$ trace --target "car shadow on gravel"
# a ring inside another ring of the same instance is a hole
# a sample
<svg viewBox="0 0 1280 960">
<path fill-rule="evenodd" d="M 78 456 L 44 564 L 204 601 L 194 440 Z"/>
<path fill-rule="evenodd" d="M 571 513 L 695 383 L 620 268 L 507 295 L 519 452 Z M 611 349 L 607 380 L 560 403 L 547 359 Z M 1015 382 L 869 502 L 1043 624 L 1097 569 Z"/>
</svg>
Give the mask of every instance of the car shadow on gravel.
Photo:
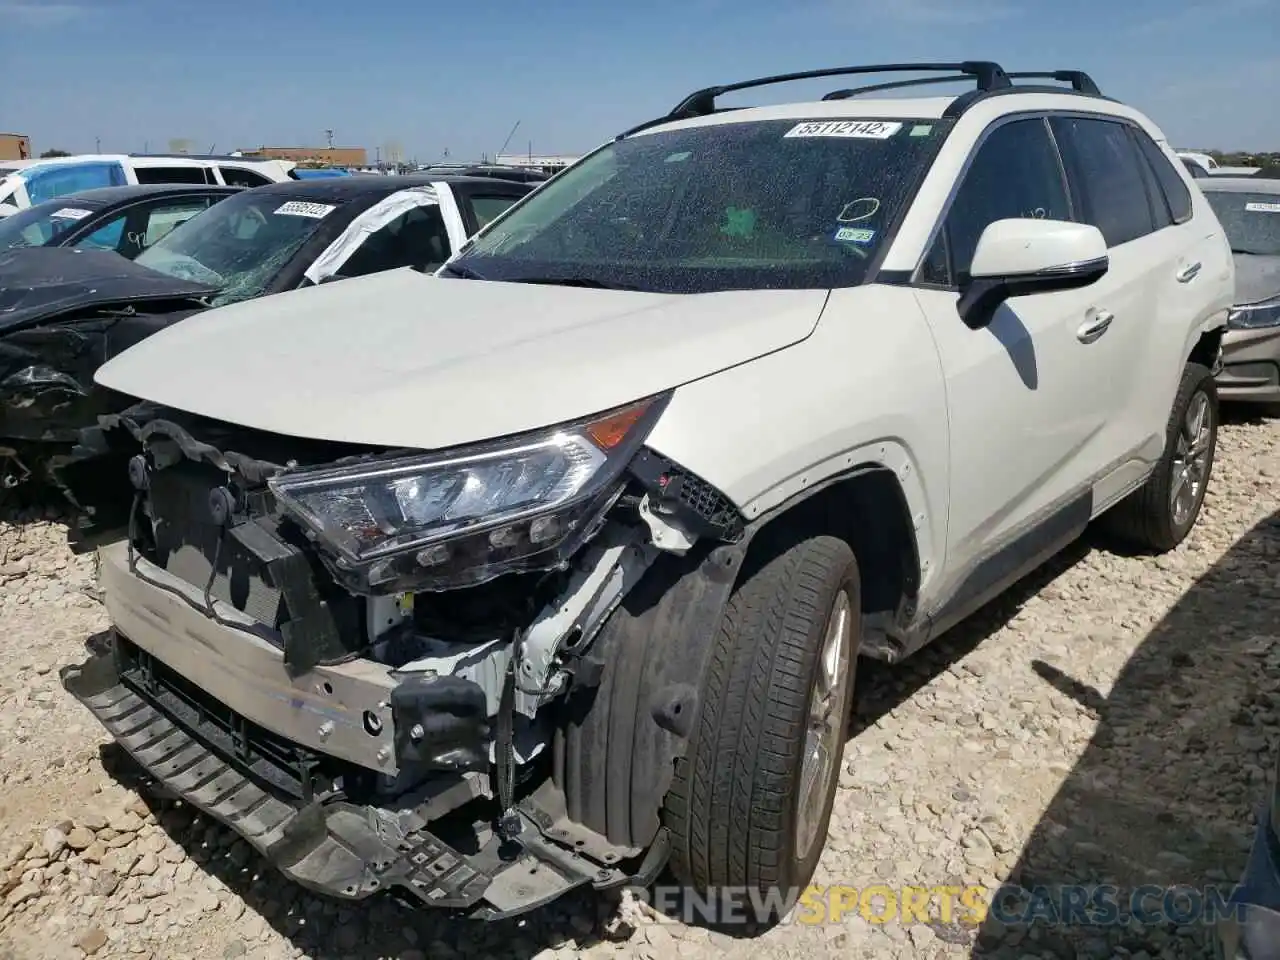
<svg viewBox="0 0 1280 960">
<path fill-rule="evenodd" d="M 1167 888 L 1187 886 L 1199 892 L 1172 902 L 1175 918 L 1187 919 L 1195 904 L 1227 897 L 1243 868 L 1270 772 L 1280 716 L 1280 516 L 1279 512 L 1251 529 L 1210 571 L 1189 589 L 1131 657 L 1108 695 L 1073 677 L 1070 670 L 1036 660 L 1031 666 L 1046 684 L 1075 699 L 1099 718 L 1096 733 L 1041 818 L 1009 876 L 1005 893 L 980 930 L 972 955 L 984 957 L 1052 956 L 1098 958 L 1117 956 L 1212 957 L 1212 927 L 1201 918 L 1180 925 L 1158 915 Z M 1099 884 L 1115 888 L 1103 902 L 1120 905 L 1120 921 L 1090 925 L 1079 911 L 1071 919 L 1069 898 L 1092 894 Z M 1139 894 L 1138 909 L 1150 911 L 1140 922 L 1128 914 L 1135 892 L 1144 885 L 1161 889 L 1160 895 Z"/>
</svg>

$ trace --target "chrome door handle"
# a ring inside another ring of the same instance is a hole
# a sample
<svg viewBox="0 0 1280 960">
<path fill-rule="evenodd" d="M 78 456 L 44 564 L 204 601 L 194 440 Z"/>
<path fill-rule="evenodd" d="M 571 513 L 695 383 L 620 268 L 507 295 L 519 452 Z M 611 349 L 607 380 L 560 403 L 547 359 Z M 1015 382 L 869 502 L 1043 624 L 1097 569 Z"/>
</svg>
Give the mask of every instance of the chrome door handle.
<svg viewBox="0 0 1280 960">
<path fill-rule="evenodd" d="M 1185 267 L 1176 274 L 1177 281 L 1181 283 L 1188 283 L 1196 277 L 1202 268 L 1202 263 L 1196 262 Z"/>
<path fill-rule="evenodd" d="M 1087 344 L 1095 342 L 1107 331 L 1114 319 L 1114 315 L 1107 311 L 1099 311 L 1089 320 L 1080 326 L 1077 332 L 1077 337 L 1080 342 Z"/>
</svg>

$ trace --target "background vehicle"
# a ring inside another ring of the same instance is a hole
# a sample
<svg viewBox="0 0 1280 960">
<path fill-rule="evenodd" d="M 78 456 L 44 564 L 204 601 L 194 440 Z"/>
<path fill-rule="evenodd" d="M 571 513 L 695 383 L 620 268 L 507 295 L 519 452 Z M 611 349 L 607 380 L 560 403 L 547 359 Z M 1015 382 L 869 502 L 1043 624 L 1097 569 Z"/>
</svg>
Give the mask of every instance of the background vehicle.
<svg viewBox="0 0 1280 960">
<path fill-rule="evenodd" d="M 85 155 L 38 160 L 0 162 L 0 217 L 9 216 L 21 209 L 69 194 L 91 189 L 138 184 L 176 183 L 223 185 L 250 187 L 291 180 L 292 162 L 234 157 L 145 154 L 125 155 Z"/>
<path fill-rule="evenodd" d="M 130 260 L 172 230 L 218 201 L 239 192 L 239 187 L 160 184 L 104 188 L 71 194 L 26 209 L 0 221 L 0 251 L 40 246 L 75 247 L 111 250 Z"/>
<path fill-rule="evenodd" d="M 1177 154 L 1183 161 L 1194 163 L 1206 172 L 1211 175 L 1217 170 L 1218 164 L 1216 160 L 1208 154 L 1199 152 L 1186 151 L 1182 151 Z"/>
<path fill-rule="evenodd" d="M 1184 157 L 1180 160 L 1192 177 L 1198 179 L 1208 179 L 1210 176 L 1209 172 L 1197 162 Z"/>
<path fill-rule="evenodd" d="M 113 256 L 82 256 L 85 251 L 46 249 L 12 250 L 0 257 L 0 296 L 22 290 L 18 304 L 0 315 L 0 455 L 7 455 L 7 484 L 13 485 L 33 475 L 54 482 L 77 506 L 103 517 L 125 506 L 98 472 L 106 467 L 92 448 L 72 453 L 83 428 L 93 426 L 98 415 L 120 407 L 123 399 L 93 386 L 93 371 L 106 359 L 159 330 L 209 306 L 242 301 L 304 286 L 404 267 L 426 270 L 440 266 L 479 225 L 529 192 L 533 185 L 486 179 L 416 177 L 344 178 L 286 182 L 237 193 L 172 230 L 135 257 L 133 269 Z"/>
<path fill-rule="evenodd" d="M 1223 369 L 1218 378 L 1218 389 L 1225 400 L 1266 402 L 1280 407 L 1280 179 L 1214 177 L 1199 184 L 1224 227 L 1235 259 L 1236 305 L 1228 320 L 1229 330 L 1223 341 Z"/>
<path fill-rule="evenodd" d="M 701 890 L 750 887 L 767 905 L 808 884 L 825 842 L 860 654 L 898 662 L 990 600 L 1102 518 L 1137 547 L 1162 552 L 1183 541 L 1197 520 L 1212 467 L 1218 414 L 1212 373 L 1232 295 L 1232 259 L 1215 215 L 1147 117 L 1104 96 L 1083 72 L 1046 74 L 1071 86 L 1017 86 L 997 63 L 847 67 L 715 87 L 693 93 L 669 115 L 609 140 L 494 221 L 432 279 L 405 270 L 207 312 L 138 345 L 98 370 L 98 383 L 143 401 L 101 424 L 128 451 L 138 506 L 132 539 L 100 553 L 114 646 L 67 675 L 68 687 L 160 781 L 234 828 L 300 883 L 350 901 L 393 888 L 403 899 L 493 918 L 529 910 L 572 888 L 651 877 L 668 859 L 678 881 Z M 870 99 L 884 84 L 833 91 L 822 101 L 718 110 L 720 95 L 792 80 L 924 71 L 972 87 L 960 97 Z M 213 724 L 237 732 L 238 752 L 219 750 Z"/>
</svg>

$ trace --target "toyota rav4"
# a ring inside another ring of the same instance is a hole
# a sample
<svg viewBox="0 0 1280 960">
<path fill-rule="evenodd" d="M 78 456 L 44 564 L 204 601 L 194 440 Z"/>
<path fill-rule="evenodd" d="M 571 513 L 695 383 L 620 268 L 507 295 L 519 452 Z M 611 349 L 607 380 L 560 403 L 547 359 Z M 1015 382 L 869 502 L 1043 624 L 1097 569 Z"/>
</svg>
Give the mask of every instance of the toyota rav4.
<svg viewBox="0 0 1280 960">
<path fill-rule="evenodd" d="M 101 551 L 101 586 L 114 627 L 87 662 L 65 672 L 66 684 L 158 782 L 233 828 L 297 883 L 350 901 L 388 890 L 411 902 L 491 919 L 525 911 L 573 888 L 643 882 L 666 864 L 690 888 L 795 891 L 808 883 L 825 843 L 860 656 L 899 662 L 1028 573 L 1099 520 L 1138 548 L 1167 552 L 1187 537 L 1199 514 L 1214 459 L 1220 338 L 1234 298 L 1232 257 L 1219 222 L 1156 126 L 1075 71 L 1010 75 L 992 62 L 842 68 L 754 80 L 695 92 L 666 117 L 617 136 L 502 214 L 433 277 L 406 269 L 207 311 L 161 331 L 102 366 L 97 381 L 140 402 L 101 421 L 102 439 L 128 451 L 135 495 L 128 539 Z M 779 82 L 882 72 L 928 76 L 833 91 L 818 101 L 725 110 L 720 95 Z M 960 78 L 973 87 L 958 97 L 868 98 L 886 87 Z"/>
</svg>

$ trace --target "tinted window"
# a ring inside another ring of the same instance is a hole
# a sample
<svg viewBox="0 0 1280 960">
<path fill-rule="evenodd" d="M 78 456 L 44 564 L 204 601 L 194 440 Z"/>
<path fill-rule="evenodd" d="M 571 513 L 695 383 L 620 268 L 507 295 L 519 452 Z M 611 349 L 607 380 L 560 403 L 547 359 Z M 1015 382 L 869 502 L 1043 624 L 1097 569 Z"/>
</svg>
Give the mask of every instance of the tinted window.
<svg viewBox="0 0 1280 960">
<path fill-rule="evenodd" d="M 815 121 L 778 120 L 732 123 L 641 134 L 611 143 L 543 185 L 463 254 L 458 263 L 489 279 L 610 284 L 657 292 L 693 293 L 735 289 L 841 287 L 859 285 L 921 172 L 930 164 L 947 123 L 936 121 L 849 120 Z"/>
<path fill-rule="evenodd" d="M 207 183 L 205 168 L 200 166 L 190 166 L 160 167 L 149 166 L 145 167 L 135 167 L 136 180 L 141 184 L 183 183 L 202 184 Z"/>
<path fill-rule="evenodd" d="M 1050 120 L 1068 166 L 1068 174 L 1074 193 L 1081 201 L 1080 219 L 1099 228 L 1111 248 L 1152 233 L 1155 225 L 1141 159 L 1125 124 L 1105 120 L 1065 117 L 1055 117 Z"/>
<path fill-rule="evenodd" d="M 24 175 L 29 200 L 32 205 L 71 193 L 95 188 L 122 185 L 126 182 L 123 170 L 119 164 L 108 162 L 84 162 L 37 169 Z"/>
<path fill-rule="evenodd" d="M 967 273 L 980 236 L 988 225 L 998 220 L 1023 218 L 1071 220 L 1071 210 L 1058 156 L 1043 120 L 1037 118 L 1012 121 L 998 126 L 982 141 L 958 189 L 939 236 L 925 262 L 921 277 L 927 282 L 948 284 L 951 280 L 946 275 L 947 259 L 942 244 L 950 247 L 950 265 L 956 277 Z"/>
<path fill-rule="evenodd" d="M 207 209 L 209 199 L 173 198 L 135 205 L 76 242 L 74 246 L 113 250 L 131 260 L 182 223 Z"/>
<path fill-rule="evenodd" d="M 1274 257 L 1280 256 L 1280 193 L 1255 193 L 1206 190 L 1205 195 L 1221 222 L 1233 252 L 1241 254 Z"/>
<path fill-rule="evenodd" d="M 506 196 L 471 196 L 469 201 L 479 229 L 484 227 L 513 204 L 517 198 Z"/>
<path fill-rule="evenodd" d="M 81 202 L 71 196 L 37 205 L 0 220 L 0 250 L 7 249 L 48 245 L 75 228 L 93 214 L 98 205 Z"/>
<path fill-rule="evenodd" d="M 337 205 L 291 199 L 277 194 L 249 191 L 215 203 L 208 211 L 177 227 L 138 256 L 137 263 L 178 278 L 213 284 L 221 288 L 214 304 L 229 303 L 261 295 L 272 280 L 286 267 L 302 247 L 338 209 Z"/>
<path fill-rule="evenodd" d="M 251 188 L 268 184 L 274 181 L 256 172 L 241 168 L 224 166 L 218 167 L 226 185 L 247 187 Z"/>
<path fill-rule="evenodd" d="M 1156 178 L 1160 186 L 1174 223 L 1183 223 L 1190 219 L 1192 212 L 1192 202 L 1189 189 L 1169 158 L 1154 141 L 1144 131 L 1134 128 L 1132 134 Z"/>
<path fill-rule="evenodd" d="M 438 205 L 433 204 L 411 209 L 371 235 L 336 272 L 341 277 L 356 277 L 407 266 L 421 268 L 441 265 L 450 255 L 450 246 L 444 221 Z"/>
</svg>

